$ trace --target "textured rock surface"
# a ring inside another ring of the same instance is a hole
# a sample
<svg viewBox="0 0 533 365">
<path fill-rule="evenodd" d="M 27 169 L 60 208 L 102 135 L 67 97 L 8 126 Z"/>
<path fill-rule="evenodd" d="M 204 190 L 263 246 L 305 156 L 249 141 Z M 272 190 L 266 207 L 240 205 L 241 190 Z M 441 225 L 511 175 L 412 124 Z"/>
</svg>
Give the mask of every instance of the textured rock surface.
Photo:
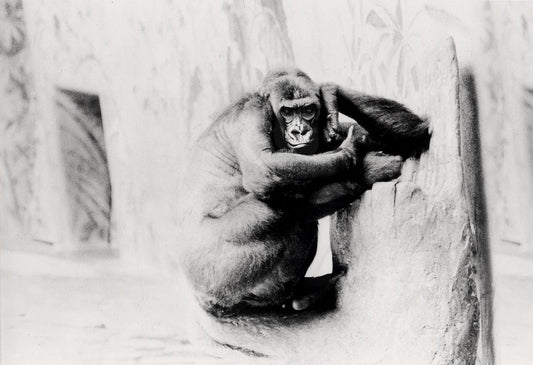
<svg viewBox="0 0 533 365">
<path fill-rule="evenodd" d="M 271 319 L 241 318 L 230 324 L 221 324 L 201 315 L 203 327 L 216 341 L 263 354 L 282 357 L 291 361 L 319 363 L 332 360 L 362 364 L 491 364 L 490 323 L 485 320 L 489 312 L 487 276 L 479 273 L 485 273 L 484 242 L 478 242 L 474 224 L 474 217 L 470 211 L 467 175 L 476 172 L 465 167 L 465 154 L 471 152 L 471 141 L 463 143 L 463 132 L 470 128 L 461 124 L 460 111 L 458 70 L 453 41 L 449 42 L 428 58 L 420 93 L 405 102 L 432 121 L 432 138 L 429 150 L 421 155 L 420 160 L 408 159 L 398 181 L 377 184 L 350 208 L 337 214 L 332 227 L 332 246 L 335 262 L 349 265 L 348 275 L 342 280 L 338 311 L 299 320 L 293 317 Z"/>
</svg>

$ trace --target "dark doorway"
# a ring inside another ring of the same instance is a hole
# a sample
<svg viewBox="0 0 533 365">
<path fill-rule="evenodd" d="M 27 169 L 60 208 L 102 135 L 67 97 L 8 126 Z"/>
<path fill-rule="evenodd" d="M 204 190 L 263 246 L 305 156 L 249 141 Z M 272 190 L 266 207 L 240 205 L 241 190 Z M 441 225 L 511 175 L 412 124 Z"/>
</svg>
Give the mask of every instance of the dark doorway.
<svg viewBox="0 0 533 365">
<path fill-rule="evenodd" d="M 104 134 L 100 104 L 98 96 L 69 90 L 59 89 L 56 95 L 57 118 L 59 123 L 61 150 L 64 161 L 68 197 L 71 209 L 70 223 L 74 239 L 82 246 L 110 242 L 111 187 L 104 138 Z"/>
</svg>

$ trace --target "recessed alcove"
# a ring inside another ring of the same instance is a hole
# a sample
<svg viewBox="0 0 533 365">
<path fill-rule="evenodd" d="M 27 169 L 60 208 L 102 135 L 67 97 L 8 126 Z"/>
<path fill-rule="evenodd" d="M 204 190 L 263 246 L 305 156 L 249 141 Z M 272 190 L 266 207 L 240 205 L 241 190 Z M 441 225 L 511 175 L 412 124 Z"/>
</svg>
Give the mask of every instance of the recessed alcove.
<svg viewBox="0 0 533 365">
<path fill-rule="evenodd" d="M 104 137 L 104 132 L 99 96 L 72 90 L 62 89 L 56 89 L 55 98 L 56 116 L 59 128 L 60 149 L 63 162 L 67 195 L 70 210 L 69 215 L 70 228 L 75 245 L 81 248 L 95 246 L 108 245 L 110 241 L 111 193 L 111 186 Z"/>
</svg>

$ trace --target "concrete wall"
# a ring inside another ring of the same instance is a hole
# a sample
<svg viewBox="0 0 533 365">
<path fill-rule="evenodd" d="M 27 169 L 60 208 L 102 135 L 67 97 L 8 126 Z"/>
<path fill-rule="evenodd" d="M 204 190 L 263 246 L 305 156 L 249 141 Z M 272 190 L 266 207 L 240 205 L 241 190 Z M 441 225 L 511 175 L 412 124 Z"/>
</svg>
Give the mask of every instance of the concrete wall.
<svg viewBox="0 0 533 365">
<path fill-rule="evenodd" d="M 533 257 L 533 226 L 530 221 L 533 210 L 533 151 L 531 145 L 533 138 L 533 105 L 532 101 L 533 79 L 533 4 L 516 2 L 510 3 L 490 3 L 484 11 L 487 32 L 483 38 L 483 52 L 475 64 L 474 72 L 478 91 L 482 157 L 484 172 L 490 234 L 492 247 L 496 250 L 522 256 Z"/>
<path fill-rule="evenodd" d="M 31 68 L 29 64 L 28 48 L 25 35 L 26 31 L 21 1 L 5 1 L 0 4 L 0 31 L 2 35 L 0 39 L 0 126 L 1 130 L 0 139 L 0 185 L 2 197 L 0 201 L 0 235 L 4 241 L 8 241 L 8 236 L 15 241 L 24 241 L 26 237 L 32 234 L 31 229 L 39 225 L 40 221 L 40 214 L 38 208 L 33 204 L 34 198 L 35 167 L 37 156 L 35 144 L 39 126 L 33 113 L 34 97 Z"/>
<path fill-rule="evenodd" d="M 31 1 L 24 4 L 37 98 L 39 120 L 44 130 L 38 141 L 39 154 L 46 156 L 38 168 L 44 176 L 38 187 L 42 189 L 40 196 L 49 197 L 41 203 L 44 218 L 53 229 L 39 233 L 61 249 L 77 244 L 69 231 L 65 176 L 58 149 L 58 130 L 54 100 L 58 87 L 99 95 L 113 192 L 111 243 L 124 255 L 134 260 L 155 263 L 165 254 L 164 245 L 179 241 L 178 211 L 180 199 L 180 167 L 186 157 L 187 147 L 210 122 L 213 116 L 234 98 L 258 82 L 270 66 L 292 61 L 292 52 L 287 40 L 282 10 L 279 4 L 228 2 L 154 2 L 147 9 L 146 2 L 75 1 L 66 6 L 64 2 Z"/>
<path fill-rule="evenodd" d="M 67 7 L 63 1 L 25 1 L 25 23 L 19 0 L 5 1 L 6 24 L 2 60 L 5 65 L 2 116 L 4 130 L 2 176 L 6 197 L 3 201 L 2 236 L 28 232 L 30 238 L 54 243 L 56 248 L 77 247 L 70 230 L 64 175 L 58 146 L 54 99 L 58 87 L 98 94 L 100 98 L 112 181 L 113 191 L 112 244 L 132 259 L 153 262 L 164 256 L 165 246 L 179 237 L 180 164 L 186 154 L 187 146 L 221 108 L 244 91 L 256 85 L 270 66 L 295 62 L 317 80 L 331 80 L 371 92 L 384 91 L 394 98 L 404 98 L 418 89 L 417 80 L 421 59 L 426 49 L 453 34 L 457 47 L 460 67 L 471 66 L 477 92 L 481 129 L 483 161 L 491 237 L 495 248 L 522 254 L 531 252 L 532 232 L 527 220 L 533 205 L 530 138 L 532 128 L 529 107 L 531 35 L 529 4 L 434 2 L 388 2 L 384 3 L 336 1 L 330 5 L 314 0 L 304 7 L 295 2 L 170 2 L 156 1 L 147 8 L 145 1 L 71 1 Z"/>
<path fill-rule="evenodd" d="M 427 47 L 451 34 L 455 37 L 461 66 L 473 66 L 479 93 L 479 106 L 482 123 L 483 152 L 491 232 L 496 247 L 518 246 L 520 252 L 530 252 L 531 229 L 525 220 L 532 208 L 531 153 L 527 142 L 531 127 L 527 106 L 528 66 L 530 43 L 527 4 L 469 4 L 426 2 L 409 3 L 389 2 L 382 4 L 338 1 L 330 6 L 316 0 L 303 7 L 294 2 L 155 2 L 147 8 L 144 1 L 109 2 L 93 0 L 69 2 L 25 2 L 25 29 L 19 0 L 5 2 L 15 28 L 11 51 L 2 52 L 10 78 L 20 81 L 5 84 L 6 100 L 15 100 L 5 110 L 3 118 L 10 127 L 5 143 L 4 185 L 7 192 L 4 236 L 21 222 L 19 231 L 31 232 L 33 238 L 54 242 L 57 247 L 69 247 L 75 241 L 69 231 L 64 178 L 59 156 L 54 106 L 54 88 L 60 87 L 93 93 L 100 96 L 113 186 L 121 186 L 113 192 L 112 243 L 130 256 L 152 261 L 162 254 L 164 243 L 171 243 L 178 236 L 179 166 L 187 151 L 186 147 L 224 105 L 259 81 L 266 70 L 273 65 L 295 62 L 318 80 L 331 80 L 370 91 L 385 90 L 394 97 L 404 97 L 417 90 L 417 65 Z M 510 34 L 516 34 L 511 42 L 506 42 Z M 20 155 L 21 146 L 29 152 Z"/>
</svg>

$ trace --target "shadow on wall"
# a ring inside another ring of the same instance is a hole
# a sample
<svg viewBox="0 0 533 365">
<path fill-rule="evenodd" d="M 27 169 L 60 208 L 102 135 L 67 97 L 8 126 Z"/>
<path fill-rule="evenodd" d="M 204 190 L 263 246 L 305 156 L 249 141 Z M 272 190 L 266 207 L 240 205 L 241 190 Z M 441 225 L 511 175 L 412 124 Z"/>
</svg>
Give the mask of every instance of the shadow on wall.
<svg viewBox="0 0 533 365">
<path fill-rule="evenodd" d="M 479 127 L 478 99 L 474 74 L 472 68 L 461 68 L 459 72 L 460 78 L 459 91 L 462 123 L 460 123 L 461 147 L 461 156 L 464 180 L 464 188 L 466 192 L 467 206 L 473 233 L 476 237 L 473 241 L 473 254 L 477 262 L 477 270 L 476 274 L 481 285 L 478 289 L 480 298 L 488 298 L 481 302 L 480 312 L 486 314 L 480 317 L 481 321 L 483 348 L 490 352 L 489 358 L 494 359 L 493 348 L 493 307 L 492 273 L 490 255 L 490 246 L 487 223 L 486 197 L 484 187 L 484 175 L 483 175 Z"/>
</svg>

